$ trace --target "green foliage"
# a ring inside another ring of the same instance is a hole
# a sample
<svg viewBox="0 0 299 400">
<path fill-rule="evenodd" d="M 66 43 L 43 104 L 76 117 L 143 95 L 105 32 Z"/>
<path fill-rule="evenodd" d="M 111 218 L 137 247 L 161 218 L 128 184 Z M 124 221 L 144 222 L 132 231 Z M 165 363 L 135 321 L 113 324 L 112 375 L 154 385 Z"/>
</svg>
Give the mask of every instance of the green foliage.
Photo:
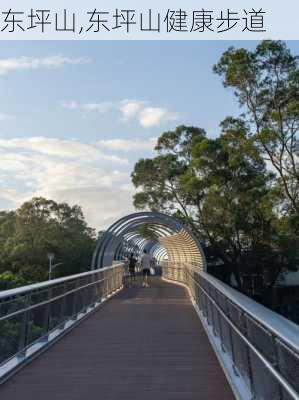
<svg viewBox="0 0 299 400">
<path fill-rule="evenodd" d="M 23 276 L 13 274 L 11 271 L 5 271 L 1 273 L 0 274 L 0 290 L 6 290 L 18 287 L 23 286 L 30 283 L 30 280 L 26 281 Z"/>
<path fill-rule="evenodd" d="M 239 101 L 244 111 L 243 121 L 246 121 L 250 136 L 259 147 L 264 159 L 271 163 L 278 177 L 277 184 L 281 186 L 284 193 L 287 206 L 299 213 L 299 169 L 294 150 L 298 128 L 299 102 L 299 79 L 298 58 L 292 55 L 283 42 L 267 40 L 260 43 L 255 50 L 251 52 L 247 50 L 230 48 L 223 55 L 213 70 L 222 77 L 224 86 L 233 88 L 236 97 Z"/>
<path fill-rule="evenodd" d="M 48 278 L 48 264 L 47 253 L 51 252 L 55 254 L 55 262 L 63 262 L 55 271 L 55 277 L 67 275 L 83 271 L 88 269 L 95 242 L 95 235 L 93 230 L 87 226 L 81 208 L 77 206 L 72 207 L 64 203 L 59 203 L 42 198 L 35 198 L 23 204 L 16 212 L 0 212 L 0 252 L 1 256 L 0 267 L 0 287 L 4 289 L 44 280 Z"/>
<path fill-rule="evenodd" d="M 149 240 L 159 241 L 158 240 L 158 236 L 155 231 L 156 230 L 153 230 L 150 224 L 146 224 L 148 225 L 141 225 L 139 229 L 138 230 L 141 236 L 146 239 Z"/>
<path fill-rule="evenodd" d="M 17 353 L 19 349 L 19 344 L 21 328 L 21 318 L 13 318 L 8 320 L 0 321 L 0 363 L 5 360 L 9 358 Z M 27 340 L 27 344 L 31 343 L 41 337 L 45 334 L 45 330 L 41 327 L 37 325 L 32 321 L 28 322 Z"/>
<path fill-rule="evenodd" d="M 136 163 L 132 176 L 132 182 L 139 190 L 134 197 L 134 204 L 136 208 L 142 209 L 147 207 L 152 210 L 160 210 L 170 214 L 179 213 L 183 219 L 187 219 L 189 224 L 192 224 L 190 217 L 189 201 L 190 193 L 186 191 L 184 185 L 189 185 L 191 176 L 190 174 L 193 169 L 191 165 L 192 155 L 192 145 L 200 143 L 205 140 L 205 134 L 204 130 L 198 128 L 185 126 L 179 126 L 173 131 L 169 131 L 162 134 L 158 141 L 156 148 L 158 156 L 152 159 L 142 159 Z"/>
<path fill-rule="evenodd" d="M 163 211 L 180 219 L 194 231 L 206 246 L 210 261 L 225 265 L 226 269 L 234 272 L 241 288 L 243 274 L 261 273 L 267 277 L 268 288 L 273 285 L 281 270 L 298 268 L 299 250 L 298 236 L 299 228 L 298 205 L 299 183 L 298 163 L 294 151 L 294 145 L 298 128 L 298 75 L 297 61 L 282 42 L 264 41 L 252 52 L 242 49 L 231 48 L 223 54 L 219 62 L 214 68 L 215 72 L 222 76 L 224 85 L 233 89 L 244 112 L 239 118 L 228 117 L 220 124 L 221 130 L 219 137 L 214 139 L 207 138 L 204 130 L 196 127 L 180 126 L 161 135 L 156 146 L 157 155 L 153 158 L 137 161 L 132 176 L 132 181 L 137 189 L 134 202 L 136 208 Z"/>
<path fill-rule="evenodd" d="M 0 322 L 0 363 L 13 355 L 18 351 L 19 329 L 19 323 L 15 321 L 5 320 Z"/>
</svg>

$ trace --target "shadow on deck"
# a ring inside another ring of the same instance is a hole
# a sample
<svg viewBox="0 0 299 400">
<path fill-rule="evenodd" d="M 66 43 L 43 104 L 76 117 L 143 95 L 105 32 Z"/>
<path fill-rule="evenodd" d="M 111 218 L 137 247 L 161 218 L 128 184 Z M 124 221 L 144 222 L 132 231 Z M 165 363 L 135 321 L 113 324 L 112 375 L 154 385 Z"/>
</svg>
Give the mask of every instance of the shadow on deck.
<svg viewBox="0 0 299 400">
<path fill-rule="evenodd" d="M 126 400 L 142 399 L 147 400 L 227 400 L 234 399 L 232 392 L 186 291 L 183 287 L 167 283 L 158 278 L 154 278 L 151 288 L 133 288 L 122 291 L 48 350 L 0 387 L 0 399 L 11 400 Z"/>
</svg>

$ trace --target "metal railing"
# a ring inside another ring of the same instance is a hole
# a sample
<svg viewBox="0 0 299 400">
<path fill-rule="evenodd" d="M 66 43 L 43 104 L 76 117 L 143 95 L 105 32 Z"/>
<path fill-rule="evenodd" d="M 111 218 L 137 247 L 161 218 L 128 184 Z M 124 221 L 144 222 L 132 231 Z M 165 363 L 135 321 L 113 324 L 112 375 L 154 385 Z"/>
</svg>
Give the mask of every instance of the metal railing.
<svg viewBox="0 0 299 400">
<path fill-rule="evenodd" d="M 245 398 L 269 400 L 281 400 L 299 399 L 299 326 L 259 304 L 208 274 L 201 271 L 194 266 L 183 264 L 163 263 L 163 276 L 168 279 L 183 283 L 189 288 L 195 304 L 207 330 L 214 343 L 214 347 L 221 359 L 221 354 L 228 359 L 236 381 L 241 382 L 245 391 L 238 393 L 240 398 Z"/>
<path fill-rule="evenodd" d="M 0 381 L 5 379 L 8 374 L 25 360 L 57 338 L 115 292 L 122 287 L 123 277 L 123 264 L 117 264 L 110 267 L 70 276 L 10 290 L 0 292 Z"/>
</svg>

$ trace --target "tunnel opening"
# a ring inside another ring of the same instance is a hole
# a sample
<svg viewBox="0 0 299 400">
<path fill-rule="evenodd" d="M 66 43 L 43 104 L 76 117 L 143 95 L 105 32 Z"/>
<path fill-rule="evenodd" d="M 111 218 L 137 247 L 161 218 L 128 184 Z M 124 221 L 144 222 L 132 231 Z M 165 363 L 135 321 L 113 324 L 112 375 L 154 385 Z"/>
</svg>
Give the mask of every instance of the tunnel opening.
<svg viewBox="0 0 299 400">
<path fill-rule="evenodd" d="M 203 249 L 199 241 L 189 229 L 176 219 L 168 215 L 157 212 L 139 212 L 123 217 L 110 226 L 99 240 L 93 255 L 92 264 L 92 269 L 96 269 L 106 267 L 112 265 L 115 261 L 119 261 L 124 259 L 133 253 L 138 259 L 144 250 L 155 258 L 158 264 L 164 261 L 175 263 L 185 263 L 193 265 L 206 272 L 206 261 Z"/>
</svg>

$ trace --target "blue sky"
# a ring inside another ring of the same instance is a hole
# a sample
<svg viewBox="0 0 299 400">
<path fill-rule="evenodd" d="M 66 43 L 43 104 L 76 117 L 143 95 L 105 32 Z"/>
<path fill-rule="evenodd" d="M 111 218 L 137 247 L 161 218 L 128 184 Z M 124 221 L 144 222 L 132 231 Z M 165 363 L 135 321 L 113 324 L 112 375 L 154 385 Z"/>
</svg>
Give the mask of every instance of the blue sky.
<svg viewBox="0 0 299 400">
<path fill-rule="evenodd" d="M 117 218 L 133 210 L 131 202 L 133 190 L 129 177 L 135 162 L 141 157 L 151 156 L 155 138 L 164 131 L 183 123 L 205 128 L 209 136 L 218 136 L 218 124 L 225 116 L 240 113 L 231 91 L 223 88 L 219 77 L 212 72 L 212 67 L 230 45 L 254 48 L 256 42 L 194 41 L 167 42 L 157 41 L 139 42 L 135 41 L 83 42 L 0 42 L 0 85 L 2 95 L 0 101 L 0 186 L 0 208 L 14 208 L 32 196 L 41 195 L 55 199 L 81 205 L 90 225 L 103 229 Z M 299 42 L 287 42 L 293 53 L 299 54 Z"/>
</svg>

